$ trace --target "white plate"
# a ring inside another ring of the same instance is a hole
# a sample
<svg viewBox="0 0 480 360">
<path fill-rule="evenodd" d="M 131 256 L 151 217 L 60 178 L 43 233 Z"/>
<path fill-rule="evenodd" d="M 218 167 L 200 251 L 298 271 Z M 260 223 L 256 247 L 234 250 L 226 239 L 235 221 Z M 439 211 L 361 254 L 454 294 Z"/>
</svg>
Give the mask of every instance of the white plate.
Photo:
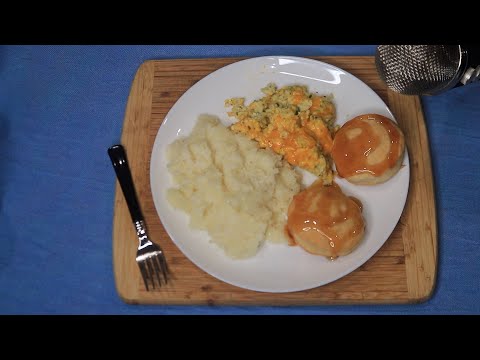
<svg viewBox="0 0 480 360">
<path fill-rule="evenodd" d="M 386 105 L 374 91 L 357 78 L 341 69 L 319 61 L 303 58 L 282 56 L 253 58 L 234 63 L 217 70 L 196 83 L 178 100 L 168 113 L 156 136 L 151 159 L 150 170 L 151 188 L 156 209 L 168 234 L 181 251 L 196 265 L 214 277 L 242 288 L 266 292 L 290 292 L 314 288 L 331 282 L 353 271 L 363 264 L 379 250 L 394 229 L 404 208 L 409 184 L 409 155 L 405 153 L 404 166 L 394 177 L 384 184 L 369 187 L 353 185 L 342 179 L 335 179 L 347 195 L 352 195 L 361 200 L 364 206 L 363 214 L 366 221 L 366 231 L 364 241 L 350 254 L 332 261 L 320 256 L 311 255 L 300 248 L 266 243 L 254 257 L 244 260 L 231 260 L 215 244 L 211 243 L 206 232 L 188 229 L 188 215 L 171 207 L 166 198 L 166 190 L 174 185 L 166 167 L 166 147 L 178 137 L 189 135 L 200 114 L 212 114 L 218 116 L 226 126 L 235 121 L 229 118 L 224 107 L 224 100 L 233 97 L 246 97 L 246 103 L 263 96 L 260 89 L 272 82 L 281 87 L 285 85 L 300 84 L 308 86 L 309 91 L 324 94 L 333 93 L 337 111 L 337 124 L 342 124 L 356 115 L 367 113 L 377 113 L 395 119 Z M 306 186 L 315 178 L 303 172 Z"/>
</svg>

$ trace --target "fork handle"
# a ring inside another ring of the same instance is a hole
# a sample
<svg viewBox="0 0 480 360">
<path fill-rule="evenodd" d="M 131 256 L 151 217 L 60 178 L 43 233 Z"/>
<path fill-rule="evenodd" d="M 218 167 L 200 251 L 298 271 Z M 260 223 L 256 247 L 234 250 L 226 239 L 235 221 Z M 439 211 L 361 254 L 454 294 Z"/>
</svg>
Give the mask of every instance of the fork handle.
<svg viewBox="0 0 480 360">
<path fill-rule="evenodd" d="M 143 217 L 136 193 L 126 155 L 125 151 L 122 145 L 118 144 L 113 146 L 108 149 L 108 154 L 116 173 L 116 175 L 127 203 L 128 207 L 133 223 L 143 221 Z"/>
</svg>

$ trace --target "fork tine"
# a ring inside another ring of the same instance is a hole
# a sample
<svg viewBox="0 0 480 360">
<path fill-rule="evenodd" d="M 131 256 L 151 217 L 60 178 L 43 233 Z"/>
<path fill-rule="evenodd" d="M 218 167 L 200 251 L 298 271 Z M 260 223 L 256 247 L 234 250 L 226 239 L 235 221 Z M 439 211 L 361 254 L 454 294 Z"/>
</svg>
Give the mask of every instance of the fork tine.
<svg viewBox="0 0 480 360">
<path fill-rule="evenodd" d="M 147 280 L 147 276 L 148 276 L 146 271 L 145 264 L 142 262 L 138 262 L 138 264 L 143 280 L 147 291 L 149 291 L 148 281 Z"/>
<path fill-rule="evenodd" d="M 167 275 L 168 269 L 167 265 L 166 260 L 163 253 L 159 256 L 159 259 L 160 265 L 163 275 L 163 277 L 166 285 L 168 282 L 168 277 Z"/>
<path fill-rule="evenodd" d="M 155 283 L 153 275 L 154 271 L 150 261 L 149 260 L 151 259 L 151 255 L 144 260 L 146 264 L 147 270 L 148 268 L 149 280 L 151 281 L 153 289 L 155 289 Z"/>
<path fill-rule="evenodd" d="M 160 288 L 162 285 L 162 283 L 160 277 L 160 273 L 159 262 L 158 257 L 160 256 L 155 255 L 153 256 L 152 257 L 152 261 L 154 266 L 155 274 L 157 278 L 159 285 Z M 161 264 L 160 265 L 161 267 Z"/>
</svg>

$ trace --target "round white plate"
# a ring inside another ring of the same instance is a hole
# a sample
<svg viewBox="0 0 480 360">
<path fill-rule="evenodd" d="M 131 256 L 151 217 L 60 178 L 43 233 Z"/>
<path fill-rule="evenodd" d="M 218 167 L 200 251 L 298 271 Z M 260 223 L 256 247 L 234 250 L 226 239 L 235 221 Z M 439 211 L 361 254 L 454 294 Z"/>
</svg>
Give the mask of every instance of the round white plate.
<svg viewBox="0 0 480 360">
<path fill-rule="evenodd" d="M 212 73 L 196 83 L 178 100 L 168 113 L 156 136 L 151 159 L 150 170 L 151 188 L 155 206 L 164 227 L 175 244 L 193 263 L 214 277 L 242 288 L 266 292 L 290 292 L 314 288 L 336 280 L 358 268 L 377 252 L 395 228 L 405 205 L 409 183 L 409 164 L 407 151 L 404 160 L 404 166 L 394 177 L 384 184 L 369 187 L 353 185 L 342 179 L 335 180 L 347 195 L 352 195 L 361 200 L 364 206 L 363 213 L 366 223 L 365 237 L 359 246 L 350 254 L 332 261 L 320 256 L 311 255 L 299 247 L 266 243 L 253 258 L 242 260 L 231 260 L 213 243 L 209 241 L 208 233 L 190 229 L 188 215 L 171 207 L 166 198 L 166 190 L 174 185 L 166 166 L 166 147 L 179 137 L 186 136 L 190 133 L 200 114 L 210 114 L 218 116 L 225 125 L 231 125 L 235 120 L 228 118 L 223 100 L 233 97 L 245 97 L 247 103 L 262 96 L 261 88 L 272 82 L 279 87 L 295 84 L 307 85 L 310 92 L 325 94 L 333 93 L 337 111 L 337 123 L 341 125 L 355 116 L 366 113 L 377 113 L 394 119 L 392 113 L 376 93 L 356 77 L 339 68 L 319 61 L 297 57 L 273 56 L 243 60 L 224 67 Z M 305 185 L 309 185 L 315 177 L 303 171 Z"/>
</svg>

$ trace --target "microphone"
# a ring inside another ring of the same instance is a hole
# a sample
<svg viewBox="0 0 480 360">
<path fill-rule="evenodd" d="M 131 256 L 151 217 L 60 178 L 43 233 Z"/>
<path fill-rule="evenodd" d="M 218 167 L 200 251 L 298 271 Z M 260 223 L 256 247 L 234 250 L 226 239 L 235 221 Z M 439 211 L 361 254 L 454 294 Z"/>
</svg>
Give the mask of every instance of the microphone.
<svg viewBox="0 0 480 360">
<path fill-rule="evenodd" d="M 377 47 L 375 58 L 376 66 L 380 77 L 390 89 L 399 93 L 409 95 L 436 95 L 456 87 L 472 83 L 480 79 L 480 46 L 458 45 L 381 45 Z"/>
</svg>

